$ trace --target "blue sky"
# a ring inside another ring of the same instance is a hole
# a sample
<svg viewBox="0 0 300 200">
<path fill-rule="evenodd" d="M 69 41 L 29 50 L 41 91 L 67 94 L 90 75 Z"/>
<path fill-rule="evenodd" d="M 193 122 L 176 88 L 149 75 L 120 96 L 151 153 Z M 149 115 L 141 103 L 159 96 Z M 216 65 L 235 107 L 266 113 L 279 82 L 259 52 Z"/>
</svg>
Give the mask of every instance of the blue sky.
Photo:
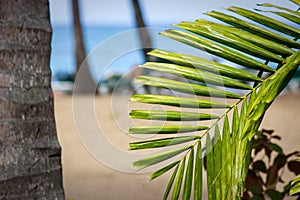
<svg viewBox="0 0 300 200">
<path fill-rule="evenodd" d="M 291 7 L 294 5 L 287 0 L 208 0 L 140 0 L 146 19 L 147 25 L 151 26 L 165 24 L 176 23 L 180 21 L 186 21 L 204 17 L 203 13 L 214 9 L 221 10 L 231 5 L 236 5 L 247 8 L 251 8 L 255 7 L 256 3 L 263 3 L 267 2 L 287 7 Z M 82 17 L 82 21 L 84 25 L 122 25 L 131 26 L 134 24 L 131 4 L 131 0 L 79 0 Z M 71 23 L 71 0 L 50 0 L 50 4 L 51 20 L 54 25 L 66 25 Z"/>
</svg>

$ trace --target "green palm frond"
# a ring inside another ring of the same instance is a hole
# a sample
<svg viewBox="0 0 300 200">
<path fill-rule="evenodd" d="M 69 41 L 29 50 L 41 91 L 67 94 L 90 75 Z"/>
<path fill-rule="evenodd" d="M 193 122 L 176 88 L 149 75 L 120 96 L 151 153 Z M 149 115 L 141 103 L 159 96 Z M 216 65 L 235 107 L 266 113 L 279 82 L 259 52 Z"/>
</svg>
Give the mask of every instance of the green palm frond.
<svg viewBox="0 0 300 200">
<path fill-rule="evenodd" d="M 185 97 L 169 96 L 146 94 L 137 94 L 132 96 L 130 101 L 149 104 L 156 104 L 165 106 L 166 110 L 133 110 L 130 114 L 131 118 L 147 120 L 163 120 L 167 123 L 162 126 L 135 126 L 130 128 L 129 134 L 157 134 L 158 139 L 141 141 L 130 143 L 130 150 L 160 148 L 168 146 L 168 150 L 162 149 L 161 153 L 150 156 L 132 163 L 137 170 L 160 163 L 176 156 L 177 160 L 172 162 L 150 175 L 150 180 L 158 177 L 171 169 L 173 172 L 164 195 L 164 200 L 170 196 L 174 199 L 178 199 L 181 194 L 183 199 L 188 199 L 192 196 L 196 199 L 201 199 L 202 193 L 202 167 L 204 163 L 202 157 L 206 156 L 207 187 L 209 199 L 240 199 L 244 191 L 244 185 L 248 169 L 252 144 L 252 139 L 258 128 L 267 109 L 284 88 L 295 73 L 300 63 L 300 44 L 296 40 L 300 35 L 299 29 L 281 22 L 257 12 L 237 7 L 229 7 L 228 10 L 244 17 L 253 22 L 245 21 L 226 13 L 212 11 L 205 14 L 222 21 L 229 25 L 220 24 L 204 20 L 197 20 L 193 22 L 184 22 L 174 25 L 182 30 L 167 30 L 159 34 L 232 62 L 240 66 L 238 68 L 183 53 L 175 53 L 158 49 L 148 53 L 167 62 L 147 62 L 141 67 L 180 77 L 176 80 L 150 76 L 140 76 L 136 78 L 136 82 L 159 88 L 165 88 L 185 94 Z M 270 7 L 280 10 L 271 13 L 282 17 L 294 23 L 298 23 L 300 19 L 298 12 L 271 4 L 260 4 L 260 6 Z M 213 114 L 216 109 L 224 112 L 220 115 Z M 300 4 L 299 0 L 290 0 L 297 5 Z M 249 73 L 249 69 L 254 70 L 256 75 Z M 274 69 L 271 64 L 276 64 L 278 69 Z M 245 95 L 240 95 L 238 91 L 244 91 Z M 200 124 L 209 121 L 211 125 Z M 188 110 L 178 110 L 178 108 L 188 108 Z M 199 123 L 191 126 L 190 122 Z M 300 186 L 296 179 L 295 186 Z M 267 74 L 263 80 L 263 74 Z"/>
<path fill-rule="evenodd" d="M 292 182 L 292 184 L 291 182 L 292 188 L 290 190 L 289 194 L 292 195 L 300 193 L 300 175 L 298 175 Z M 296 159 L 300 161 L 300 157 L 299 157 Z"/>
</svg>

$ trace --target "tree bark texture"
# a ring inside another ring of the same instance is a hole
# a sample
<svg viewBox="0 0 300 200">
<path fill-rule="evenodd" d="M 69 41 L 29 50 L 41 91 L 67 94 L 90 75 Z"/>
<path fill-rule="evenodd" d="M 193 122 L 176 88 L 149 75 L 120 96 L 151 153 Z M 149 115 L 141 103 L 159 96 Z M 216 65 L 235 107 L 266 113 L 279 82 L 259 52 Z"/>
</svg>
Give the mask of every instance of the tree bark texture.
<svg viewBox="0 0 300 200">
<path fill-rule="evenodd" d="M 56 129 L 54 117 L 53 98 L 53 94 L 51 88 L 51 72 L 49 66 L 51 49 L 50 47 L 52 32 L 49 15 L 49 7 L 48 0 L 0 0 L 0 111 L 0 199 L 64 199 L 64 194 L 62 182 L 61 149 L 57 139 Z"/>
<path fill-rule="evenodd" d="M 77 75 L 78 71 L 81 73 L 81 77 L 84 77 L 80 80 L 76 80 L 76 93 L 84 94 L 91 94 L 95 93 L 95 89 L 97 86 L 91 75 L 91 73 L 88 65 L 88 61 L 84 62 L 86 58 L 86 52 L 84 44 L 84 38 L 83 36 L 81 24 L 80 17 L 79 5 L 78 0 L 72 0 L 73 18 L 73 24 L 75 43 L 75 49 L 76 69 L 76 73 Z"/>
</svg>

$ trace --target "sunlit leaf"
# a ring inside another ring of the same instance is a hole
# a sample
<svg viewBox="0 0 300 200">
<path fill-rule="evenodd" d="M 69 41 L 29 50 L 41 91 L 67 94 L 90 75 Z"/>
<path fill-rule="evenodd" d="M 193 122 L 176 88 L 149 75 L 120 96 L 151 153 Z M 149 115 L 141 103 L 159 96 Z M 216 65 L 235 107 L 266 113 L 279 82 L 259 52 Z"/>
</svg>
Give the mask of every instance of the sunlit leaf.
<svg viewBox="0 0 300 200">
<path fill-rule="evenodd" d="M 278 43 L 283 44 L 289 47 L 300 48 L 300 44 L 288 38 L 276 33 L 263 28 L 251 23 L 249 23 L 239 18 L 235 17 L 219 12 L 215 11 L 210 11 L 212 12 L 205 13 L 208 15 L 218 19 L 234 26 L 235 27 L 242 29 L 254 34 L 270 40 L 277 41 Z"/>
<path fill-rule="evenodd" d="M 214 165 L 214 174 L 213 181 L 215 189 L 215 198 L 218 199 L 222 199 L 221 182 L 221 174 L 223 170 L 222 167 L 222 145 L 219 127 L 218 125 L 215 126 L 214 135 L 214 145 L 213 149 Z"/>
<path fill-rule="evenodd" d="M 222 164 L 223 170 L 222 170 L 220 179 L 222 180 L 221 183 L 222 199 L 225 199 L 230 197 L 230 192 L 229 194 L 230 189 L 231 188 L 227 186 L 230 186 L 231 177 L 230 177 L 232 168 L 231 170 L 232 164 L 231 166 L 232 160 L 232 148 L 230 130 L 228 117 L 226 114 L 224 121 L 223 129 L 222 144 Z"/>
<path fill-rule="evenodd" d="M 208 129 L 208 127 L 206 126 L 201 126 L 183 125 L 166 125 L 162 126 L 134 126 L 130 127 L 129 134 L 172 134 L 190 132 L 199 131 Z"/>
<path fill-rule="evenodd" d="M 185 164 L 185 156 L 184 159 L 181 161 L 179 170 L 175 180 L 175 182 L 172 195 L 172 199 L 176 200 L 180 197 L 179 196 L 181 190 L 182 182 L 184 174 Z"/>
<path fill-rule="evenodd" d="M 289 35 L 295 37 L 300 37 L 300 35 L 299 30 L 293 27 L 278 21 L 271 18 L 252 11 L 251 11 L 241 8 L 233 6 L 232 6 L 227 9 L 241 15 L 252 20 L 256 22 L 264 25 L 273 29 Z"/>
<path fill-rule="evenodd" d="M 217 199 L 215 198 L 216 196 L 215 186 L 214 181 L 213 183 L 215 177 L 214 170 L 215 165 L 214 164 L 214 159 L 212 143 L 209 134 L 207 134 L 206 137 L 206 161 L 207 179 L 207 185 L 208 195 L 208 199 Z"/>
<path fill-rule="evenodd" d="M 183 199 L 190 199 L 191 195 L 192 185 L 193 177 L 194 161 L 194 150 L 192 147 L 189 157 L 186 171 L 184 184 L 183 191 Z"/>
<path fill-rule="evenodd" d="M 273 7 L 281 10 L 287 11 L 295 15 L 296 15 L 300 16 L 300 13 L 296 11 L 290 9 L 275 5 L 268 3 L 263 3 L 261 4 L 256 4 L 259 6 L 269 7 Z"/>
<path fill-rule="evenodd" d="M 168 37 L 181 42 L 187 44 L 196 48 L 203 51 L 207 51 L 207 52 L 223 58 L 243 66 L 255 69 L 273 72 L 274 70 L 270 67 L 258 61 L 239 52 L 210 41 L 206 39 L 193 35 L 193 34 L 177 30 L 166 30 L 168 31 L 161 32 L 161 34 Z"/>
<path fill-rule="evenodd" d="M 254 81 L 262 81 L 262 79 L 255 76 L 245 71 L 223 64 L 209 60 L 194 56 L 185 54 L 179 54 L 163 50 L 154 50 L 147 54 L 154 56 L 168 60 L 181 65 L 186 66 L 197 68 L 208 71 L 214 73 L 223 75 L 229 77 L 241 80 Z M 287 50 L 284 52 L 288 51 L 286 55 L 291 55 L 290 51 Z"/>
<path fill-rule="evenodd" d="M 201 100 L 188 98 L 184 98 L 173 96 L 154 95 L 146 94 L 147 95 L 139 94 L 135 94 L 137 95 L 133 95 L 130 99 L 130 101 L 137 102 L 153 104 L 158 104 L 172 106 L 180 107 L 195 108 L 228 108 L 231 106 L 222 103 L 214 102 L 206 100 Z"/>
<path fill-rule="evenodd" d="M 297 17 L 297 16 L 287 13 L 283 12 L 273 11 L 263 11 L 258 9 L 254 9 L 261 12 L 269 12 L 282 17 L 286 19 L 291 21 L 292 22 L 297 23 L 295 24 L 300 24 L 300 18 L 299 18 L 300 16 Z"/>
<path fill-rule="evenodd" d="M 276 42 L 259 36 L 239 29 L 237 28 L 231 27 L 224 25 L 219 24 L 205 20 L 198 20 L 195 22 L 201 26 L 203 25 L 207 26 L 211 29 L 215 30 L 219 30 L 219 29 L 229 32 L 227 33 L 233 34 L 238 37 L 249 42 L 261 47 L 269 51 L 279 55 L 285 56 L 289 56 L 293 54 L 294 52 L 293 50 L 283 45 Z"/>
<path fill-rule="evenodd" d="M 220 25 L 217 29 L 216 27 L 218 26 L 212 26 L 214 27 L 204 24 L 200 24 L 187 22 L 183 22 L 175 26 L 180 27 L 210 39 L 218 42 L 224 45 L 234 48 L 238 50 L 260 58 L 277 62 L 283 62 L 284 60 L 283 58 L 262 48 L 247 41 L 236 35 L 229 32 L 225 29 L 224 31 Z M 245 34 L 243 33 L 239 32 L 241 33 L 239 34 Z"/>
<path fill-rule="evenodd" d="M 132 110 L 129 114 L 131 118 L 143 119 L 152 120 L 161 120 L 166 121 L 164 120 L 171 121 L 199 121 L 206 120 L 217 119 L 220 117 L 215 115 L 211 114 L 192 112 L 170 111 L 160 110 Z"/>
<path fill-rule="evenodd" d="M 160 88 L 164 88 L 176 91 L 199 96 L 205 96 L 216 97 L 225 98 L 223 97 L 230 98 L 241 98 L 241 96 L 232 92 L 229 92 L 224 90 L 200 85 L 196 84 L 192 84 L 187 82 L 183 82 L 165 79 L 165 78 L 150 77 L 146 76 L 140 76 L 136 77 L 135 82 L 140 83 L 151 86 L 159 87 Z"/>
<path fill-rule="evenodd" d="M 223 86 L 232 88 L 245 89 L 252 89 L 251 87 L 245 84 L 227 77 L 223 77 L 219 75 L 202 71 L 188 67 L 184 67 L 179 65 L 166 63 L 148 62 L 143 65 L 143 67 L 150 69 L 168 73 L 172 74 L 192 80 L 202 82 L 206 84 L 211 84 L 219 86 Z"/>
<path fill-rule="evenodd" d="M 299 6 L 300 6 L 300 0 L 289 0 L 292 2 Z"/>
<path fill-rule="evenodd" d="M 153 148 L 165 147 L 168 146 L 180 144 L 188 142 L 199 139 L 201 139 L 201 137 L 199 136 L 183 136 L 181 137 L 163 138 L 164 139 L 151 140 L 136 142 L 131 143 L 129 144 L 130 148 L 130 150 L 146 149 Z"/>
<path fill-rule="evenodd" d="M 171 169 L 175 166 L 178 166 L 178 163 L 181 161 L 176 161 L 164 167 L 153 173 L 149 176 L 149 179 L 150 181 L 160 176 L 165 173 Z"/>
<path fill-rule="evenodd" d="M 202 153 L 201 142 L 199 142 L 197 147 L 196 154 L 195 168 L 194 179 L 194 200 L 201 200 L 202 198 Z"/>
<path fill-rule="evenodd" d="M 177 155 L 193 147 L 193 145 L 188 145 L 190 146 L 179 147 L 181 148 L 174 149 L 150 156 L 134 162 L 133 164 L 136 169 L 141 169 L 158 163 L 164 161 Z"/>
<path fill-rule="evenodd" d="M 167 199 L 171 189 L 174 182 L 175 178 L 176 177 L 179 166 L 180 165 L 177 165 L 173 173 L 172 174 L 172 175 L 169 181 L 166 189 L 164 195 L 163 199 L 164 197 L 164 200 L 165 200 Z"/>
</svg>

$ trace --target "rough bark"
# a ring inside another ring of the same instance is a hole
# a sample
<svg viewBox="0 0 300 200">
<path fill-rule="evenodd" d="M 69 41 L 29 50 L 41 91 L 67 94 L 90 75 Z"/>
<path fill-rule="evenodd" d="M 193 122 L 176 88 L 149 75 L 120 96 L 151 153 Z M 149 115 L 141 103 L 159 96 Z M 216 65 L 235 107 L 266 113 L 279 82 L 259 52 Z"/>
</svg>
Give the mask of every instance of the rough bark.
<svg viewBox="0 0 300 200">
<path fill-rule="evenodd" d="M 82 33 L 82 29 L 80 19 L 80 14 L 78 0 L 72 0 L 73 16 L 73 25 L 75 42 L 75 46 L 76 68 L 76 75 L 80 69 L 81 77 L 84 77 L 79 80 L 76 80 L 76 93 L 87 93 L 87 94 L 91 93 L 95 93 L 96 84 L 91 75 L 87 60 L 85 63 L 84 61 L 86 58 L 86 52 L 84 44 L 84 38 Z"/>
<path fill-rule="evenodd" d="M 18 0 L 12 1 L 4 0 L 0 0 L 0 111 L 0 199 L 64 199 L 64 194 L 62 182 L 61 149 L 57 139 L 56 129 L 54 117 L 53 98 L 53 94 L 51 88 L 51 74 L 49 66 L 51 49 L 50 46 L 52 32 L 49 15 L 49 6 L 47 0 Z"/>
</svg>

